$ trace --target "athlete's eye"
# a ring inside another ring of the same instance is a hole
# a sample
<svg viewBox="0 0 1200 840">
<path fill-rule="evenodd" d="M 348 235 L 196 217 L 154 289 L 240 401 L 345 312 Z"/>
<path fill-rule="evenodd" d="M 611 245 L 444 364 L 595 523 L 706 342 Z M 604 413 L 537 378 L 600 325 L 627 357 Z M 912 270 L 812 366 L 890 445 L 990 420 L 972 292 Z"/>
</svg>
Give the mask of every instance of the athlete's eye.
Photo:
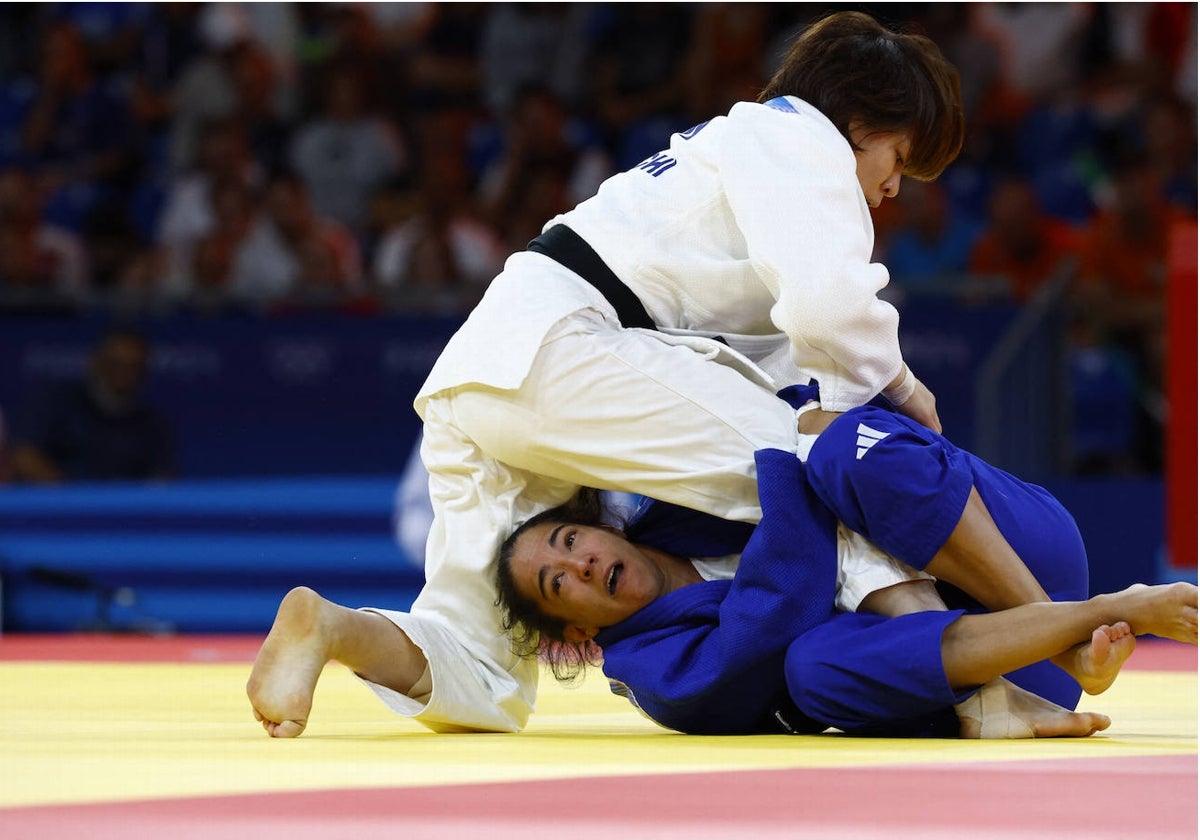
<svg viewBox="0 0 1200 840">
<path fill-rule="evenodd" d="M 562 575 L 560 574 L 553 577 L 551 589 L 553 593 L 556 594 L 560 591 Z"/>
<path fill-rule="evenodd" d="M 575 532 L 570 532 L 565 536 L 564 544 L 568 549 L 572 548 L 575 541 Z"/>
</svg>

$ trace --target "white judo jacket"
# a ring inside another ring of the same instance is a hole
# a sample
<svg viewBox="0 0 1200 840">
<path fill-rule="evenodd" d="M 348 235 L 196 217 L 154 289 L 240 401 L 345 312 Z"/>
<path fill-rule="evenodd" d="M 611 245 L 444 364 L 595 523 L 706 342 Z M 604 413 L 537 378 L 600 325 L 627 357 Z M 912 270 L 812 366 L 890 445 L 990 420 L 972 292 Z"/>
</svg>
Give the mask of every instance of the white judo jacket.
<svg viewBox="0 0 1200 840">
<path fill-rule="evenodd" d="M 659 329 L 731 336 L 787 336 L 794 365 L 805 375 L 820 380 L 822 409 L 839 412 L 863 404 L 882 391 L 902 370 L 897 310 L 876 296 L 890 279 L 885 266 L 871 261 L 875 235 L 869 209 L 856 176 L 856 160 L 850 145 L 826 117 L 802 100 L 785 96 L 769 104 L 737 103 L 729 113 L 671 138 L 669 149 L 604 182 L 596 195 L 545 225 L 568 224 L 637 295 Z M 555 282 L 537 283 L 524 279 L 497 284 L 497 299 L 467 325 L 466 335 L 451 344 L 419 393 L 417 410 L 429 394 L 469 382 L 509 389 L 520 385 L 543 336 L 556 321 L 587 303 L 577 290 Z M 506 352 L 478 355 L 478 347 L 504 347 Z"/>
</svg>

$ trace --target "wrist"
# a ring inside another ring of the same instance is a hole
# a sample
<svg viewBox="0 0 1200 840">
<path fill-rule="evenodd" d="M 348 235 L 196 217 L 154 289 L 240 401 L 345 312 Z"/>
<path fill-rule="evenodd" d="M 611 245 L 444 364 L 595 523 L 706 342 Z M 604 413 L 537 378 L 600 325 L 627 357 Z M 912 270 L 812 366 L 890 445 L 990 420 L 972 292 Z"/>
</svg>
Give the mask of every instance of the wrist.
<svg viewBox="0 0 1200 840">
<path fill-rule="evenodd" d="M 905 364 L 900 375 L 883 391 L 883 396 L 889 400 L 892 404 L 898 406 L 902 405 L 911 398 L 916 389 L 917 379 L 909 367 Z"/>
</svg>

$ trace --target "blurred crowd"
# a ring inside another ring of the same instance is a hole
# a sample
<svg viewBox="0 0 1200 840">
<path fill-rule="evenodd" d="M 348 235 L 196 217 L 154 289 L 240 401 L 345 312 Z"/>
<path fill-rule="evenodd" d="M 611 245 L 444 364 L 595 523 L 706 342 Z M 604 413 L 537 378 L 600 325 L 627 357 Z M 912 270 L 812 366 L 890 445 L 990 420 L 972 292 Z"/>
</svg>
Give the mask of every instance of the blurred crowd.
<svg viewBox="0 0 1200 840">
<path fill-rule="evenodd" d="M 664 148 L 669 136 L 755 96 L 796 31 L 832 7 L 805 3 L 64 3 L 0 5 L 0 308 L 120 306 L 140 311 L 247 308 L 268 313 L 317 306 L 353 311 L 466 312 L 509 254 L 524 247 L 548 219 L 593 193 L 602 180 Z M 886 202 L 877 215 L 877 256 L 893 271 L 892 295 L 948 294 L 1030 301 L 1048 284 L 1059 284 L 1072 307 L 1073 360 L 1081 386 L 1123 376 L 1144 412 L 1161 382 L 1165 280 L 1172 235 L 1196 221 L 1196 4 L 1187 3 L 855 3 L 886 22 L 931 35 L 961 71 L 969 137 L 961 157 L 936 184 L 906 181 L 899 202 Z"/>
</svg>

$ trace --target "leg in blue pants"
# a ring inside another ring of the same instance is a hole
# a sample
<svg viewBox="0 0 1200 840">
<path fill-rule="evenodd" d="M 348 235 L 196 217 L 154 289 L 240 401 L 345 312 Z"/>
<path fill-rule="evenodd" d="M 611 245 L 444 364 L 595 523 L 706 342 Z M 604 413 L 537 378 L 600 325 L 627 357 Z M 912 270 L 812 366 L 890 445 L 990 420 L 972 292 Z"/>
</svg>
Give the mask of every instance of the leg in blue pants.
<svg viewBox="0 0 1200 840">
<path fill-rule="evenodd" d="M 1003 536 L 1053 600 L 1086 600 L 1088 589 L 1086 552 L 1072 516 L 1042 488 L 1021 481 L 953 445 L 942 436 L 902 416 L 877 407 L 866 407 L 845 413 L 822 433 L 808 458 L 807 474 L 818 495 L 846 525 L 868 537 L 879 547 L 917 568 L 924 568 L 954 530 L 974 486 Z M 840 728 L 852 728 L 853 720 L 877 720 L 890 709 L 903 719 L 949 707 L 966 696 L 951 692 L 940 669 L 940 633 L 959 613 L 886 619 L 862 615 L 844 616 L 801 637 L 788 654 L 789 686 L 817 708 L 819 719 L 838 718 Z M 1042 662 L 1007 675 L 1012 682 L 1065 708 L 1074 709 L 1082 692 L 1075 680 L 1051 663 Z M 982 608 L 960 593 L 948 593 L 949 605 L 980 612 Z M 820 703 L 837 697 L 828 708 Z"/>
</svg>

